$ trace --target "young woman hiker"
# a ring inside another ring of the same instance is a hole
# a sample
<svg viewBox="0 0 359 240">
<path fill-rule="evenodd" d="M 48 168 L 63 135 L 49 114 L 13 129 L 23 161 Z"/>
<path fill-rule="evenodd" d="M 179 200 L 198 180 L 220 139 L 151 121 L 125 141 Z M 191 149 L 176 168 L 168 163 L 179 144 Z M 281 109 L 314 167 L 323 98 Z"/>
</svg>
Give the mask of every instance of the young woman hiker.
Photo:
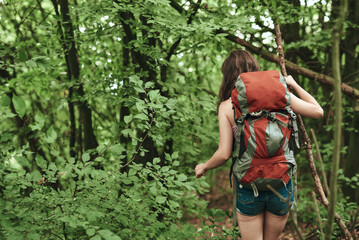
<svg viewBox="0 0 359 240">
<path fill-rule="evenodd" d="M 256 187 L 252 188 L 238 182 L 234 187 L 237 191 L 236 196 L 237 220 L 241 235 L 243 240 L 272 240 L 277 239 L 283 230 L 289 214 L 290 205 L 280 200 L 273 192 L 258 190 Z M 218 113 L 220 137 L 218 149 L 209 160 L 204 163 L 198 164 L 195 169 L 195 174 L 197 178 L 203 177 L 207 170 L 213 169 L 222 165 L 231 157 L 233 149 L 233 144 L 236 140 L 237 130 L 237 126 L 235 122 L 235 114 L 233 110 L 233 94 L 231 99 L 232 90 L 236 88 L 235 84 L 237 79 L 240 74 L 261 71 L 256 59 L 249 52 L 242 50 L 234 50 L 229 55 L 222 65 L 223 80 L 219 92 L 219 102 L 217 108 Z M 291 93 L 287 92 L 286 98 L 293 112 L 306 117 L 315 118 L 321 118 L 323 115 L 323 110 L 316 100 L 307 92 L 297 84 L 291 76 L 287 76 L 285 80 L 286 85 L 296 92 L 299 98 Z M 293 201 L 293 188 L 290 179 L 283 187 L 278 190 L 283 196 Z M 255 95 L 261 96 L 261 88 Z M 243 95 L 243 92 L 237 96 L 239 100 Z M 291 153 L 292 157 L 294 162 L 293 151 Z M 240 88 L 238 92 L 242 91 Z"/>
</svg>

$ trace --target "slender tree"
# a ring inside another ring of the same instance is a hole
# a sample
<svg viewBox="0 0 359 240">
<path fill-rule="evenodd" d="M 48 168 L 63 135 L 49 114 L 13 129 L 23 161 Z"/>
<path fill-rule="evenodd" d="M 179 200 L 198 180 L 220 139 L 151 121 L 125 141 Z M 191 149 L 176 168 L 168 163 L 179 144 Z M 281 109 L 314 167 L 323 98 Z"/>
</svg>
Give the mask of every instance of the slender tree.
<svg viewBox="0 0 359 240">
<path fill-rule="evenodd" d="M 356 50 L 359 44 L 359 31 L 357 27 L 352 26 L 352 24 L 359 25 L 359 1 L 355 0 L 348 0 L 348 19 L 351 23 L 346 30 L 345 37 L 342 49 L 345 56 L 345 65 L 343 71 L 343 81 L 357 88 L 359 87 L 359 58 Z M 359 132 L 355 131 L 359 128 L 359 100 L 350 98 L 354 112 L 352 119 L 348 120 L 351 121 L 351 129 L 356 129 L 354 130 L 349 130 L 346 135 L 349 136 L 347 140 L 348 142 L 348 152 L 345 159 L 344 168 L 344 174 L 347 178 L 351 178 L 359 173 L 359 165 L 357 161 L 359 153 Z M 355 202 L 359 202 L 359 186 L 355 190 L 350 186 L 343 186 L 343 191 L 346 196 L 349 196 L 351 201 Z"/>
<path fill-rule="evenodd" d="M 335 107 L 334 139 L 333 158 L 331 175 L 330 184 L 330 194 L 328 216 L 328 220 L 326 225 L 325 238 L 327 240 L 331 239 L 331 237 L 333 230 L 333 224 L 335 212 L 335 207 L 337 196 L 337 178 L 339 166 L 340 158 L 341 141 L 342 127 L 342 95 L 341 86 L 340 53 L 340 46 L 341 32 L 344 20 L 346 15 L 348 2 L 347 0 L 341 0 L 339 11 L 339 15 L 337 21 L 334 26 L 332 33 L 332 41 L 333 45 L 332 50 L 332 63 L 334 83 Z"/>
</svg>

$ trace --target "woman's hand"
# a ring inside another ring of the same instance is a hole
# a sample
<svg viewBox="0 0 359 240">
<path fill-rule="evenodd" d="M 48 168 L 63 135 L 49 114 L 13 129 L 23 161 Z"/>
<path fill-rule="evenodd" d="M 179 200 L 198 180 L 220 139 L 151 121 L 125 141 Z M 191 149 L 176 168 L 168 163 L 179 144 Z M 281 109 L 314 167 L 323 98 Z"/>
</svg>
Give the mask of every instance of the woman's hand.
<svg viewBox="0 0 359 240">
<path fill-rule="evenodd" d="M 200 163 L 202 164 L 198 164 L 195 169 L 195 172 L 196 178 L 200 178 L 200 177 L 204 176 L 205 172 L 206 172 L 205 163 Z"/>
<path fill-rule="evenodd" d="M 286 77 L 285 76 L 286 83 L 288 87 L 294 88 L 297 84 L 291 75 L 290 75 Z"/>
</svg>

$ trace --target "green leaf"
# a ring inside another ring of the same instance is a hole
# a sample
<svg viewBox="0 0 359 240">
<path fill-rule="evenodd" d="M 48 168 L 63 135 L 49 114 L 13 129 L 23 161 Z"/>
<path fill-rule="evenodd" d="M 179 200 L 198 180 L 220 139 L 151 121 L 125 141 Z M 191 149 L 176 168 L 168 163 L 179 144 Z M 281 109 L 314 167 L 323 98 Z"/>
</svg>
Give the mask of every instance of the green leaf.
<svg viewBox="0 0 359 240">
<path fill-rule="evenodd" d="M 127 115 L 129 116 L 124 116 L 124 121 L 127 125 L 133 118 L 133 115 Z"/>
<path fill-rule="evenodd" d="M 57 169 L 57 167 L 55 163 L 51 162 L 48 167 L 49 171 L 50 170 L 56 171 Z"/>
<path fill-rule="evenodd" d="M 157 196 L 156 198 L 156 202 L 161 203 L 159 204 L 163 204 L 166 200 L 166 197 L 162 196 Z"/>
<path fill-rule="evenodd" d="M 12 99 L 14 106 L 16 112 L 19 116 L 21 118 L 25 115 L 26 111 L 26 105 L 24 101 L 19 97 L 15 95 L 13 95 Z"/>
<path fill-rule="evenodd" d="M 101 240 L 101 237 L 98 235 L 95 236 L 90 239 L 91 240 Z"/>
<path fill-rule="evenodd" d="M 104 145 L 99 145 L 96 149 L 97 152 L 100 153 L 106 148 Z"/>
<path fill-rule="evenodd" d="M 82 160 L 85 162 L 89 161 L 90 159 L 90 154 L 87 152 L 85 152 L 82 156 Z"/>
<path fill-rule="evenodd" d="M 105 230 L 101 230 L 97 232 L 106 240 L 120 240 L 122 239 L 111 232 L 112 231 L 107 230 L 103 229 Z"/>
<path fill-rule="evenodd" d="M 145 84 L 145 88 L 150 88 L 154 87 L 154 83 L 152 82 L 146 82 Z"/>
<path fill-rule="evenodd" d="M 96 232 L 96 230 L 91 228 L 92 229 L 88 229 L 87 228 L 86 233 L 88 236 L 93 236 Z"/>
<path fill-rule="evenodd" d="M 154 158 L 153 160 L 153 164 L 156 164 L 160 162 L 161 161 L 160 158 Z"/>
<path fill-rule="evenodd" d="M 139 113 L 141 114 L 137 114 L 135 117 L 136 119 L 145 120 L 145 121 L 149 120 L 147 115 L 143 113 Z"/>
<path fill-rule="evenodd" d="M 135 92 L 141 93 L 145 93 L 145 89 L 144 91 L 143 89 L 139 87 L 135 87 L 133 88 L 137 91 Z"/>
<path fill-rule="evenodd" d="M 0 103 L 1 101 L 1 106 L 2 106 L 6 107 L 10 105 L 11 101 L 10 97 L 8 95 L 4 94 L 1 96 L 1 98 Z"/>
<path fill-rule="evenodd" d="M 27 62 L 26 60 L 26 65 L 31 68 L 36 68 L 37 66 L 36 62 L 32 60 L 28 60 Z"/>
<path fill-rule="evenodd" d="M 131 83 L 133 83 L 139 86 L 142 86 L 143 82 L 137 75 L 133 75 L 129 77 L 130 84 Z"/>
<path fill-rule="evenodd" d="M 109 150 L 113 153 L 118 154 L 122 154 L 121 153 L 126 150 L 125 149 L 122 145 L 118 144 L 115 144 L 117 145 L 114 145 L 110 147 L 109 146 Z"/>
<path fill-rule="evenodd" d="M 19 52 L 19 58 L 21 62 L 25 62 L 27 58 L 27 54 L 26 51 L 23 50 Z"/>
<path fill-rule="evenodd" d="M 41 236 L 39 234 L 35 233 L 31 233 L 27 234 L 27 239 L 34 240 L 40 240 L 41 238 L 40 239 Z"/>
<path fill-rule="evenodd" d="M 173 152 L 172 157 L 172 159 L 177 159 L 179 155 L 177 151 L 175 152 Z"/>
<path fill-rule="evenodd" d="M 57 134 L 55 130 L 54 130 L 52 126 L 47 130 L 46 137 L 46 139 L 47 143 L 51 143 L 50 144 L 55 142 L 57 138 Z"/>
<path fill-rule="evenodd" d="M 15 156 L 17 157 L 13 157 L 15 158 L 17 162 L 23 166 L 30 167 L 30 164 L 27 158 L 23 156 Z"/>
<path fill-rule="evenodd" d="M 47 163 L 41 155 L 37 154 L 36 155 L 35 160 L 37 165 L 42 169 L 47 169 Z"/>
<path fill-rule="evenodd" d="M 215 36 L 219 37 L 225 37 L 229 34 L 225 33 L 220 33 Z"/>
<path fill-rule="evenodd" d="M 168 99 L 167 104 L 166 102 L 166 106 L 170 109 L 175 109 L 177 101 L 173 99 Z"/>
<path fill-rule="evenodd" d="M 157 100 L 159 96 L 159 90 L 150 90 L 148 94 L 150 98 L 150 101 L 153 102 Z"/>
<path fill-rule="evenodd" d="M 150 188 L 150 192 L 154 195 L 157 195 L 158 192 L 155 186 L 153 186 Z"/>
<path fill-rule="evenodd" d="M 125 129 L 120 132 L 126 137 L 134 135 L 133 134 L 133 130 L 129 129 Z"/>
<path fill-rule="evenodd" d="M 143 101 L 138 101 L 140 102 L 136 102 L 136 106 L 138 111 L 141 112 L 146 108 L 146 107 Z"/>
<path fill-rule="evenodd" d="M 42 176 L 40 172 L 36 170 L 30 173 L 33 180 L 34 181 L 38 182 L 39 181 L 41 180 Z"/>
<path fill-rule="evenodd" d="M 40 112 L 37 112 L 35 116 L 35 121 L 38 122 L 42 123 L 43 124 L 45 120 L 45 119 L 44 115 Z"/>
<path fill-rule="evenodd" d="M 178 180 L 181 181 L 186 181 L 187 180 L 187 176 L 183 174 L 181 174 L 178 176 Z"/>
<path fill-rule="evenodd" d="M 135 169 L 130 169 L 128 173 L 128 176 L 134 176 L 137 172 L 137 170 Z"/>
<path fill-rule="evenodd" d="M 37 112 L 35 116 L 35 122 L 34 124 L 30 124 L 30 128 L 33 130 L 41 130 L 43 127 L 45 122 L 45 118 L 43 114 L 41 112 Z"/>
</svg>

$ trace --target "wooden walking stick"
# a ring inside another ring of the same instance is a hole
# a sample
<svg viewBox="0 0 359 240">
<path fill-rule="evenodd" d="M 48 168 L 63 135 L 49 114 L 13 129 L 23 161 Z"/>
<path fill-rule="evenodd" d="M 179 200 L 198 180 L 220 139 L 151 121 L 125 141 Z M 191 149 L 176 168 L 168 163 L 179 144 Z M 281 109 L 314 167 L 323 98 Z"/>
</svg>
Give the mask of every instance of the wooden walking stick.
<svg viewBox="0 0 359 240">
<path fill-rule="evenodd" d="M 311 169 L 311 173 L 314 179 L 315 185 L 320 197 L 320 199 L 324 206 L 328 209 L 329 203 L 325 194 L 318 174 L 315 166 L 314 161 L 310 139 L 307 133 L 302 119 L 300 115 L 297 115 L 299 126 L 299 130 L 304 139 L 303 144 L 306 150 L 310 168 Z M 281 35 L 279 24 L 275 22 L 276 39 L 277 49 L 279 56 L 279 62 L 282 74 L 286 77 L 287 75 L 285 64 L 285 60 L 283 51 Z M 347 239 L 353 239 L 352 235 L 351 235 L 343 221 L 341 217 L 335 212 L 335 219 L 338 225 L 343 233 Z"/>
</svg>

